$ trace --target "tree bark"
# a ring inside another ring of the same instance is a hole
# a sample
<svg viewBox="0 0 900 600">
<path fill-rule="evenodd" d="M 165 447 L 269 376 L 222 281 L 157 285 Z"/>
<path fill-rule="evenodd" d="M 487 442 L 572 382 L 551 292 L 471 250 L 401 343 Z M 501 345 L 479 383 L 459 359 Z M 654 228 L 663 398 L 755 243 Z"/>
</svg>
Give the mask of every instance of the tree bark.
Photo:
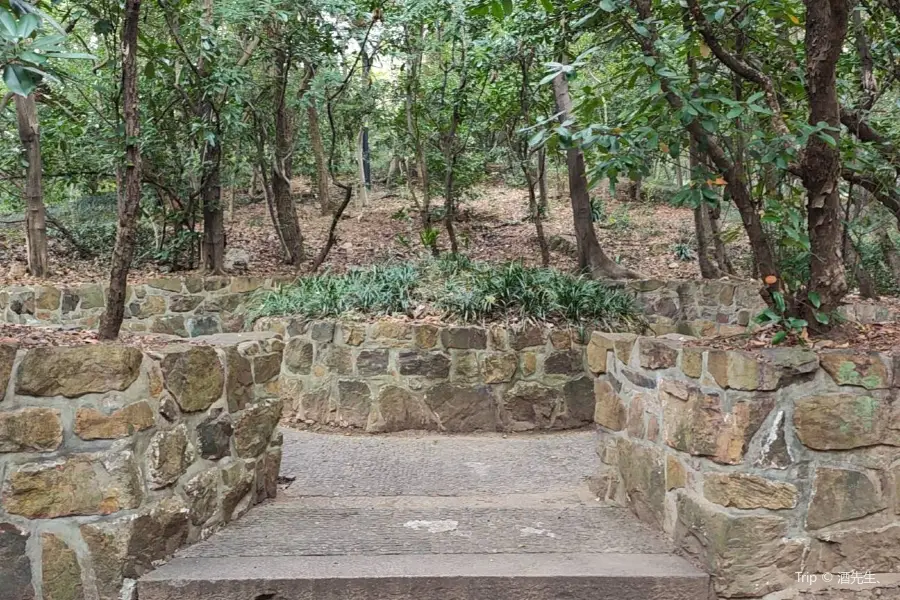
<svg viewBox="0 0 900 600">
<path fill-rule="evenodd" d="M 28 269 L 31 275 L 38 277 L 45 277 L 49 275 L 49 265 L 45 207 L 43 202 L 42 187 L 42 163 L 39 124 L 35 96 L 32 94 L 26 97 L 15 95 L 15 104 L 17 115 L 18 131 L 27 162 L 25 189 L 26 211 L 25 217 L 26 249 Z"/>
<path fill-rule="evenodd" d="M 406 88 L 406 96 L 405 107 L 408 133 L 413 144 L 417 174 L 422 188 L 422 195 L 421 216 L 423 227 L 428 227 L 430 220 L 430 201 L 429 180 L 425 154 L 418 126 L 418 119 L 416 114 L 419 68 L 421 64 L 422 56 L 419 44 L 423 35 L 423 28 L 420 26 L 416 36 L 416 46 L 414 50 L 407 31 L 407 45 L 411 56 L 408 62 L 409 71 Z M 410 172 L 407 168 L 407 178 Z"/>
<path fill-rule="evenodd" d="M 117 339 L 124 315 L 127 279 L 134 252 L 136 222 L 141 198 L 141 178 L 142 170 L 139 140 L 140 136 L 137 50 L 141 0 L 126 0 L 122 40 L 122 96 L 125 136 L 125 159 L 123 180 L 124 192 L 119 195 L 117 235 L 112 257 L 109 289 L 107 294 L 106 309 L 101 318 L 99 329 L 99 338 L 105 340 Z"/>
<path fill-rule="evenodd" d="M 309 125 L 309 135 L 316 166 L 316 177 L 317 193 L 321 212 L 324 216 L 329 213 L 331 209 L 331 205 L 329 187 L 329 178 L 327 168 L 326 157 L 319 124 L 318 112 L 313 100 L 310 100 L 307 110 Z"/>
<path fill-rule="evenodd" d="M 836 309 L 847 290 L 842 253 L 841 195 L 839 189 L 841 174 L 841 158 L 838 146 L 841 122 L 841 112 L 838 98 L 836 66 L 841 54 L 848 27 L 850 7 L 850 0 L 806 0 L 807 11 L 806 30 L 806 53 L 807 91 L 810 109 L 809 124 L 814 125 L 825 121 L 832 129 L 827 133 L 835 139 L 835 146 L 828 144 L 818 136 L 811 136 L 805 149 L 802 164 L 802 180 L 807 192 L 807 212 L 811 252 L 808 291 L 817 294 L 821 300 L 821 311 L 827 313 Z M 814 309 L 804 303 L 806 316 L 814 318 Z"/>
<path fill-rule="evenodd" d="M 221 174 L 221 133 L 217 115 L 211 100 L 207 99 L 200 103 L 199 111 L 201 119 L 213 128 L 216 133 L 214 140 L 203 142 L 202 160 L 201 197 L 204 228 L 202 241 L 204 270 L 208 273 L 220 275 L 224 273 L 225 239 L 224 214 L 222 201 Z M 203 0 L 203 25 L 206 30 L 212 27 L 213 13 L 213 0 Z M 206 80 L 210 75 L 210 67 L 202 55 L 198 62 L 197 71 L 201 79 Z"/>
<path fill-rule="evenodd" d="M 286 98 L 290 66 L 290 55 L 282 46 L 277 46 L 274 53 L 275 69 L 275 124 L 274 161 L 272 177 L 272 185 L 277 218 L 286 253 L 284 259 L 286 263 L 294 266 L 299 265 L 304 258 L 303 243 L 291 187 L 292 173 L 293 135 L 291 116 L 286 105 Z"/>
<path fill-rule="evenodd" d="M 638 273 L 619 265 L 608 257 L 600 246 L 593 226 L 584 157 L 582 151 L 576 147 L 566 149 L 566 158 L 569 186 L 569 192 L 573 213 L 574 227 L 577 244 L 579 270 L 594 277 L 618 279 L 631 278 L 641 278 Z M 568 83 L 564 73 L 552 80 L 557 110 L 561 124 L 568 120 L 572 107 Z"/>
</svg>

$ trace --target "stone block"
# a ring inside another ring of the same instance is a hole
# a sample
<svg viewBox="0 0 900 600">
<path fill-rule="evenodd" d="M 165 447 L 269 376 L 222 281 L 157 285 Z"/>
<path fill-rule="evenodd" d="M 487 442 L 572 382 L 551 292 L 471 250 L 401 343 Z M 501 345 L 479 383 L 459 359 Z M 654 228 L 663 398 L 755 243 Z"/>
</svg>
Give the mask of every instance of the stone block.
<svg viewBox="0 0 900 600">
<path fill-rule="evenodd" d="M 169 311 L 179 313 L 190 312 L 194 310 L 203 302 L 204 298 L 203 296 L 195 295 L 176 295 L 169 298 Z"/>
<path fill-rule="evenodd" d="M 45 600 L 83 600 L 84 594 L 81 570 L 76 552 L 59 537 L 52 533 L 46 532 L 41 534 L 42 591 Z"/>
<path fill-rule="evenodd" d="M 26 546 L 30 538 L 30 534 L 11 523 L 0 522 L 0 581 L 3 585 L 0 589 L 0 596 L 5 600 L 32 600 L 34 596 L 34 589 L 32 585 L 32 573 L 30 559 L 26 551 Z"/>
<path fill-rule="evenodd" d="M 544 371 L 546 375 L 577 375 L 584 372 L 583 356 L 583 352 L 580 348 L 570 349 L 570 350 L 553 352 L 547 356 L 544 361 Z"/>
<path fill-rule="evenodd" d="M 648 337 L 638 339 L 638 349 L 639 363 L 642 368 L 653 370 L 658 370 L 672 368 L 676 365 L 680 343 L 674 341 Z"/>
<path fill-rule="evenodd" d="M 824 543 L 815 543 L 809 562 L 809 572 L 824 573 L 838 573 L 856 571 L 863 573 L 896 573 L 900 560 L 900 524 L 894 523 L 881 527 L 853 528 L 823 535 Z M 886 599 L 891 596 L 882 596 Z"/>
<path fill-rule="evenodd" d="M 9 452 L 50 452 L 56 450 L 62 444 L 63 430 L 59 411 L 55 409 L 43 408 L 26 408 L 21 410 L 6 412 L 0 412 L 0 453 Z"/>
<path fill-rule="evenodd" d="M 441 333 L 441 341 L 444 347 L 448 349 L 486 349 L 487 345 L 487 334 L 486 330 L 480 327 L 447 327 Z"/>
<path fill-rule="evenodd" d="M 218 508 L 218 492 L 220 476 L 218 469 L 212 468 L 201 472 L 189 479 L 184 485 L 184 491 L 187 498 L 191 522 L 196 526 L 202 526 L 215 515 Z"/>
<path fill-rule="evenodd" d="M 46 397 L 54 396 L 77 397 L 86 394 L 125 390 L 137 379 L 143 355 L 137 348 L 106 344 L 96 344 L 73 347 L 41 347 L 28 350 L 18 367 L 16 382 L 16 394 Z"/>
<path fill-rule="evenodd" d="M 139 478 L 140 473 L 133 454 L 128 451 L 100 454 L 78 454 L 46 462 L 27 463 L 9 467 L 3 489 L 3 505 L 6 512 L 32 519 L 47 519 L 75 515 L 103 515 L 138 507 L 142 498 L 142 488 Z"/>
<path fill-rule="evenodd" d="M 166 387 L 173 395 L 184 412 L 199 412 L 208 408 L 221 397 L 225 380 L 223 368 L 215 349 L 209 346 L 182 346 L 168 352 L 161 362 Z"/>
<path fill-rule="evenodd" d="M 645 437 L 644 408 L 643 394 L 638 392 L 633 395 L 629 404 L 626 421 L 626 431 L 630 437 L 641 439 Z"/>
<path fill-rule="evenodd" d="M 759 454 L 754 462 L 754 466 L 766 469 L 786 469 L 794 463 L 794 459 L 786 438 L 785 427 L 785 411 L 778 411 L 775 415 L 762 442 Z"/>
<path fill-rule="evenodd" d="M 166 301 L 165 296 L 153 295 L 145 297 L 143 300 L 136 300 L 130 303 L 127 307 L 131 317 L 141 319 L 164 314 L 166 311 Z"/>
<path fill-rule="evenodd" d="M 234 445 L 237 456 L 243 458 L 253 458 L 259 456 L 269 444 L 273 434 L 281 417 L 282 407 L 280 400 L 270 399 L 250 407 L 237 416 L 234 421 Z"/>
<path fill-rule="evenodd" d="M 451 380 L 456 382 L 477 383 L 481 381 L 481 372 L 477 352 L 473 350 L 451 350 L 451 372 L 450 376 Z"/>
<path fill-rule="evenodd" d="M 595 398 L 596 402 L 595 409 L 594 421 L 603 427 L 615 431 L 620 431 L 625 428 L 626 420 L 626 413 L 625 408 L 620 398 L 615 390 L 609 382 L 605 380 L 599 379 L 595 381 Z"/>
<path fill-rule="evenodd" d="M 621 367 L 620 371 L 621 375 L 633 385 L 638 388 L 643 388 L 649 390 L 657 389 L 657 384 L 654 376 L 648 376 L 638 370 L 625 367 Z"/>
<path fill-rule="evenodd" d="M 205 459 L 212 460 L 218 460 L 227 456 L 230 451 L 230 443 L 233 432 L 233 425 L 228 414 L 216 416 L 206 420 L 197 426 L 197 440 L 200 456 Z"/>
<path fill-rule="evenodd" d="M 501 325 L 493 325 L 488 328 L 488 346 L 491 350 L 498 351 L 507 351 L 510 349 L 509 340 L 509 336 L 506 327 Z"/>
<path fill-rule="evenodd" d="M 329 343 L 333 341 L 335 332 L 335 324 L 331 321 L 314 321 L 309 327 L 310 338 L 314 341 L 324 343 Z"/>
<path fill-rule="evenodd" d="M 370 331 L 370 341 L 374 342 L 378 345 L 390 347 L 401 347 L 408 346 L 412 338 L 413 328 L 409 323 L 387 320 L 381 320 L 372 325 Z"/>
<path fill-rule="evenodd" d="M 233 293 L 238 293 L 243 294 L 255 291 L 264 286 L 265 282 L 263 278 L 248 276 L 237 276 L 232 278 L 230 286 L 230 291 Z"/>
<path fill-rule="evenodd" d="M 358 375 L 364 377 L 370 377 L 388 374 L 389 358 L 389 351 L 386 349 L 376 349 L 374 350 L 360 350 L 356 357 L 356 367 Z"/>
<path fill-rule="evenodd" d="M 202 283 L 204 291 L 218 291 L 227 288 L 231 282 L 231 278 L 226 276 L 211 276 L 202 278 Z M 188 287 L 187 291 L 195 294 L 198 290 Z M 191 279 L 191 277 L 185 280 L 186 286 Z"/>
<path fill-rule="evenodd" d="M 666 487 L 665 466 L 662 452 L 656 446 L 646 446 L 625 438 L 618 438 L 617 443 L 618 466 L 622 485 L 629 506 L 639 518 L 658 527 L 662 527 L 664 519 Z"/>
<path fill-rule="evenodd" d="M 280 374 L 282 361 L 282 353 L 277 353 L 261 354 L 252 358 L 254 379 L 255 383 L 259 384 L 268 382 L 276 378 Z"/>
<path fill-rule="evenodd" d="M 527 378 L 532 377 L 537 373 L 537 369 L 538 363 L 537 354 L 533 352 L 520 352 L 520 371 L 523 377 Z"/>
<path fill-rule="evenodd" d="M 102 286 L 98 284 L 82 284 L 77 289 L 77 294 L 80 298 L 80 306 L 82 310 L 99 309 L 105 307 L 105 294 Z"/>
<path fill-rule="evenodd" d="M 16 343 L 0 343 L 0 402 L 2 402 L 6 394 L 18 346 Z"/>
<path fill-rule="evenodd" d="M 527 325 L 521 328 L 513 329 L 508 330 L 508 340 L 510 348 L 517 351 L 523 350 L 527 348 L 537 348 L 545 345 L 544 331 L 541 327 L 534 325 Z"/>
<path fill-rule="evenodd" d="M 356 347 L 362 345 L 366 340 L 366 327 L 364 324 L 350 323 L 341 323 L 339 329 L 339 339 L 343 344 Z"/>
<path fill-rule="evenodd" d="M 51 286 L 37 286 L 35 289 L 35 305 L 36 309 L 51 311 L 55 311 L 60 308 L 61 298 L 61 293 L 59 289 Z"/>
<path fill-rule="evenodd" d="M 431 379 L 444 379 L 450 376 L 450 372 L 451 362 L 450 357 L 443 353 L 436 352 L 400 351 L 398 357 L 399 371 L 401 375 L 425 377 Z"/>
<path fill-rule="evenodd" d="M 150 440 L 147 451 L 147 479 L 151 489 L 160 489 L 172 485 L 184 474 L 195 458 L 195 450 L 188 439 L 186 427 L 183 423 L 170 430 L 158 431 Z"/>
<path fill-rule="evenodd" d="M 438 423 L 436 418 L 419 396 L 404 388 L 396 386 L 385 386 L 379 394 L 378 398 L 369 415 L 366 431 L 372 433 L 385 433 L 412 430 L 438 430 Z"/>
<path fill-rule="evenodd" d="M 247 406 L 253 399 L 253 374 L 251 361 L 240 354 L 237 348 L 233 347 L 224 347 L 226 374 L 226 382 L 225 386 L 227 403 L 229 412 L 238 412 Z"/>
<path fill-rule="evenodd" d="M 784 519 L 771 516 L 735 515 L 694 498 L 684 491 L 678 491 L 676 501 L 677 519 L 674 532 L 676 545 L 688 555 L 696 559 L 712 577 L 714 590 L 721 597 L 759 597 L 788 588 L 796 583 L 796 573 L 800 570 L 804 552 L 803 541 L 787 539 L 788 527 Z"/>
<path fill-rule="evenodd" d="M 748 391 L 772 391 L 803 375 L 810 375 L 818 369 L 819 364 L 817 355 L 811 351 L 795 348 L 785 348 L 758 352 L 710 350 L 708 354 L 707 363 L 708 372 L 720 387 Z"/>
<path fill-rule="evenodd" d="M 812 495 L 807 513 L 806 527 L 811 530 L 820 529 L 834 524 L 859 518 L 886 509 L 886 503 L 879 490 L 879 486 L 868 473 L 862 471 L 821 467 L 816 469 Z"/>
<path fill-rule="evenodd" d="M 338 346 L 332 344 L 318 345 L 318 350 L 317 363 L 325 368 L 328 372 L 339 375 L 352 375 L 352 349 L 348 347 Z"/>
<path fill-rule="evenodd" d="M 633 334 L 621 333 L 612 333 L 594 332 L 587 347 L 587 357 L 589 369 L 595 373 L 605 373 L 607 364 L 607 353 L 613 351 L 618 360 L 627 364 L 637 336 Z"/>
<path fill-rule="evenodd" d="M 163 315 L 153 319 L 150 325 L 150 332 L 181 337 L 188 337 L 188 332 L 185 326 L 185 321 L 183 315 Z"/>
<path fill-rule="evenodd" d="M 571 348 L 573 342 L 571 332 L 568 330 L 552 330 L 549 336 L 550 342 L 552 347 L 557 350 L 567 350 Z"/>
<path fill-rule="evenodd" d="M 221 318 L 216 315 L 205 315 L 187 318 L 185 322 L 188 337 L 196 337 L 214 335 L 222 332 L 226 316 L 224 314 Z"/>
<path fill-rule="evenodd" d="M 687 472 L 680 460 L 671 454 L 667 454 L 665 467 L 666 487 L 666 491 L 685 487 L 687 483 Z"/>
<path fill-rule="evenodd" d="M 596 401 L 594 393 L 594 383 L 592 378 L 586 376 L 566 382 L 563 388 L 563 396 L 565 411 L 554 423 L 554 427 L 579 427 L 586 426 L 594 422 Z"/>
<path fill-rule="evenodd" d="M 203 312 L 208 313 L 215 313 L 222 312 L 233 313 L 244 303 L 246 299 L 244 295 L 240 294 L 223 294 L 207 298 L 203 307 Z"/>
<path fill-rule="evenodd" d="M 663 405 L 664 417 L 664 432 L 666 444 L 675 449 L 697 456 L 705 456 L 723 464 L 741 464 L 749 442 L 774 407 L 774 399 L 764 396 L 734 402 L 730 414 L 725 412 L 720 395 L 704 393 L 696 386 L 674 381 L 663 381 L 660 388 L 660 399 Z"/>
<path fill-rule="evenodd" d="M 182 283 L 180 279 L 172 278 L 156 278 L 147 282 L 147 286 L 151 288 L 180 293 L 182 290 Z"/>
<path fill-rule="evenodd" d="M 144 400 L 128 405 L 109 414 L 89 407 L 83 407 L 76 410 L 75 427 L 75 434 L 83 440 L 109 439 L 116 439 L 130 436 L 137 432 L 148 429 L 154 425 L 155 419 L 154 411 L 148 402 Z"/>
<path fill-rule="evenodd" d="M 887 441 L 891 416 L 890 404 L 883 399 L 867 395 L 832 394 L 806 397 L 797 401 L 794 411 L 793 421 L 797 436 L 805 446 L 818 450 L 845 450 L 875 445 Z"/>
<path fill-rule="evenodd" d="M 742 473 L 710 473 L 705 476 L 704 483 L 704 496 L 708 501 L 727 507 L 733 507 L 741 509 L 758 509 L 763 508 L 772 510 L 789 509 L 796 507 L 799 495 L 797 488 L 791 484 L 774 481 L 750 474 Z"/>
<path fill-rule="evenodd" d="M 861 353 L 849 350 L 824 351 L 820 356 L 821 367 L 826 371 L 838 385 L 842 385 L 863 387 L 869 390 L 889 388 L 891 383 L 891 373 L 887 364 L 878 353 Z"/>
<path fill-rule="evenodd" d="M 362 381 L 348 380 L 340 380 L 338 384 L 338 395 L 336 405 L 337 413 L 336 417 L 339 424 L 343 426 L 349 426 L 359 428 L 365 428 L 369 419 L 369 414 L 372 402 L 372 395 L 368 384 Z"/>
<path fill-rule="evenodd" d="M 522 381 L 517 383 L 505 393 L 504 406 L 510 422 L 510 428 L 517 431 L 521 431 L 537 429 L 548 429 L 553 425 L 554 421 L 562 406 L 562 395 L 559 390 L 549 387 L 537 382 L 528 382 Z"/>
<path fill-rule="evenodd" d="M 691 346 L 686 346 L 682 348 L 680 368 L 685 375 L 692 378 L 698 379 L 702 376 L 703 364 L 703 354 L 706 350 L 706 348 Z"/>
<path fill-rule="evenodd" d="M 500 424 L 497 404 L 490 387 L 482 385 L 469 385 L 453 383 L 439 383 L 429 388 L 425 395 L 425 402 L 438 417 L 443 431 L 453 432 L 496 431 Z"/>
<path fill-rule="evenodd" d="M 289 340 L 284 351 L 284 363 L 288 371 L 295 374 L 302 375 L 306 375 L 310 374 L 314 358 L 314 349 L 313 344 L 299 337 L 294 337 Z"/>
<path fill-rule="evenodd" d="M 509 352 L 505 353 L 497 352 L 487 353 L 482 356 L 482 370 L 485 383 L 506 383 L 511 381 L 515 374 L 517 368 L 518 358 L 516 353 Z"/>
<path fill-rule="evenodd" d="M 223 485 L 222 506 L 224 521 L 230 521 L 239 517 L 248 510 L 255 498 L 254 487 L 256 476 L 255 464 L 244 461 L 237 461 L 224 468 L 221 473 Z"/>
</svg>

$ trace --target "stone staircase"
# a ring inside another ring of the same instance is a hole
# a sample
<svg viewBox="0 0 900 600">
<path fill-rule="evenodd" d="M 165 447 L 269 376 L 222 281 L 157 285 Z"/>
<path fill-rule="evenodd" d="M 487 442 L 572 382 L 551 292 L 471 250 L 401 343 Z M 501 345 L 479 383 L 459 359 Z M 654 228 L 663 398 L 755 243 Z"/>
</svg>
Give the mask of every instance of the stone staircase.
<svg viewBox="0 0 900 600">
<path fill-rule="evenodd" d="M 521 437 L 484 436 L 360 437 L 286 431 L 282 476 L 292 482 L 281 490 L 278 499 L 261 506 L 207 540 L 181 551 L 172 561 L 138 581 L 139 600 L 705 600 L 710 597 L 708 576 L 671 552 L 669 544 L 623 509 L 600 504 L 588 490 L 586 479 L 593 472 L 596 458 L 594 433 L 585 432 Z"/>
</svg>

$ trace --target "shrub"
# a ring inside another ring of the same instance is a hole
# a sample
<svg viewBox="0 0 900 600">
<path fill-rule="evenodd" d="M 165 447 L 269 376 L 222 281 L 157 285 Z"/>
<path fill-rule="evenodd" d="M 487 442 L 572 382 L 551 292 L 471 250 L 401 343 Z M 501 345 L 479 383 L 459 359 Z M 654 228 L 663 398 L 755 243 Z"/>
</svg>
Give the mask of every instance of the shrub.
<svg viewBox="0 0 900 600">
<path fill-rule="evenodd" d="M 527 267 L 519 263 L 498 265 L 476 262 L 462 255 L 446 254 L 440 257 L 414 264 L 406 263 L 352 270 L 344 274 L 326 274 L 303 278 L 278 290 L 261 292 L 251 300 L 248 312 L 251 320 L 262 316 L 298 315 L 313 318 L 364 315 L 410 314 L 413 308 L 423 305 L 432 307 L 450 319 L 471 322 L 493 320 L 541 320 L 596 327 L 609 331 L 640 330 L 644 324 L 632 296 L 590 279 L 568 275 L 553 269 Z"/>
</svg>

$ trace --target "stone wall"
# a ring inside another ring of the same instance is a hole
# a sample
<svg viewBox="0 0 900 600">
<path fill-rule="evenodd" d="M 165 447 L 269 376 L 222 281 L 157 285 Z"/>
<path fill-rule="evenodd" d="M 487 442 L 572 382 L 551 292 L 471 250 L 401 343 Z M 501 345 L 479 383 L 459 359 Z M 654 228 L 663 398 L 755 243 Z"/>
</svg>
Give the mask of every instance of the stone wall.
<svg viewBox="0 0 900 600">
<path fill-rule="evenodd" d="M 123 328 L 133 332 L 147 332 L 189 337 L 245 331 L 245 320 L 239 309 L 246 303 L 252 293 L 259 289 L 271 289 L 294 278 L 220 277 L 191 276 L 182 278 L 163 278 L 129 286 Z M 96 283 L 73 286 L 11 286 L 0 289 L 0 320 L 12 323 L 40 325 L 72 325 L 90 329 L 95 328 L 104 309 L 107 286 Z"/>
<path fill-rule="evenodd" d="M 0 599 L 66 600 L 127 598 L 134 580 L 179 548 L 211 534 L 219 526 L 242 515 L 254 503 L 276 495 L 276 482 L 281 460 L 281 438 L 276 428 L 281 412 L 277 380 L 284 344 L 274 335 L 244 334 L 206 338 L 203 345 L 181 343 L 150 351 L 116 344 L 19 349 L 13 344 L 0 344 Z"/>
<path fill-rule="evenodd" d="M 594 333 L 587 350 L 589 369 L 595 376 L 596 419 L 602 433 L 599 451 L 604 466 L 594 483 L 599 494 L 630 507 L 640 518 L 665 531 L 679 548 L 712 575 L 718 597 L 812 600 L 900 598 L 900 356 L 839 350 L 817 353 L 800 349 L 767 350 L 754 353 L 703 348 L 673 336 L 654 338 Z M 851 577 L 842 574 L 868 574 L 866 586 Z"/>
<path fill-rule="evenodd" d="M 255 327 L 284 334 L 285 344 L 282 385 L 294 422 L 349 427 L 374 433 L 408 430 L 429 430 L 453 432 L 555 430 L 587 426 L 592 422 L 594 406 L 591 380 L 585 376 L 584 347 L 576 331 L 533 326 L 514 329 L 503 327 L 455 327 L 387 320 L 368 323 L 263 319 Z"/>
</svg>

